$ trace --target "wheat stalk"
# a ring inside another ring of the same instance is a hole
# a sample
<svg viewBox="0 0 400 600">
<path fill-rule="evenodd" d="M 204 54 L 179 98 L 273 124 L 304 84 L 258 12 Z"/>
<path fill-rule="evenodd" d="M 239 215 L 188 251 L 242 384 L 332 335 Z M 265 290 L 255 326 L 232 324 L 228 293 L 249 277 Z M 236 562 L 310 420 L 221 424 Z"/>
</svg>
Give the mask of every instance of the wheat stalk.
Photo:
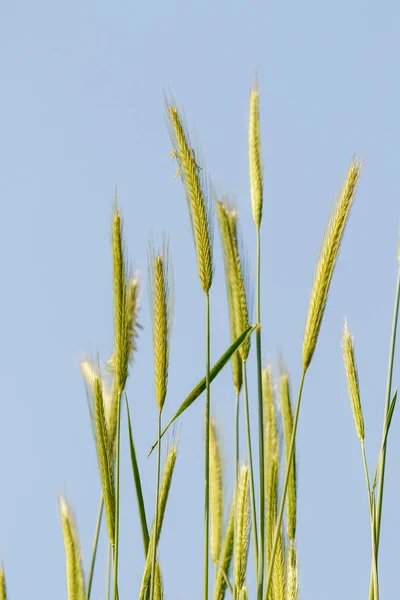
<svg viewBox="0 0 400 600">
<path fill-rule="evenodd" d="M 64 498 L 60 496 L 59 501 L 59 509 L 64 543 L 66 562 L 66 574 L 67 580 L 68 600 L 84 600 L 85 596 L 85 590 L 80 547 L 77 529 L 74 517 L 69 506 Z"/>
</svg>

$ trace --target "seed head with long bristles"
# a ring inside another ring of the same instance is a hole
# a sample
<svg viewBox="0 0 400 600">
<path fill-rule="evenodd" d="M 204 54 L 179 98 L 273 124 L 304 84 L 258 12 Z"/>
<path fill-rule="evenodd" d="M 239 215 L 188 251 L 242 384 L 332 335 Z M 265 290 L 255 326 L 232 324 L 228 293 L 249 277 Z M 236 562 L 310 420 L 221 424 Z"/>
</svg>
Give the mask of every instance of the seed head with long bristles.
<svg viewBox="0 0 400 600">
<path fill-rule="evenodd" d="M 59 501 L 59 509 L 64 543 L 66 562 L 66 572 L 68 596 L 68 600 L 84 600 L 85 596 L 85 590 L 79 539 L 74 517 L 68 504 L 64 498 L 60 496 Z"/>
<path fill-rule="evenodd" d="M 0 600 L 7 600 L 6 584 L 5 577 L 4 568 L 2 564 L 0 564 Z"/>
<path fill-rule="evenodd" d="M 354 343 L 353 338 L 348 328 L 346 319 L 345 321 L 342 340 L 342 346 L 343 358 L 347 379 L 349 395 L 354 419 L 357 434 L 360 440 L 363 441 L 365 436 L 364 422 L 361 404 L 359 386 L 357 367 L 355 358 Z"/>
<path fill-rule="evenodd" d="M 204 292 L 208 294 L 212 284 L 213 274 L 212 228 L 209 206 L 211 200 L 207 197 L 207 187 L 204 175 L 200 174 L 201 168 L 198 163 L 185 126 L 183 117 L 179 113 L 177 107 L 171 104 L 167 104 L 167 115 L 171 124 L 170 131 L 172 141 L 174 148 L 173 152 L 177 159 L 186 195 L 197 257 L 199 279 Z"/>
<path fill-rule="evenodd" d="M 242 589 L 245 582 L 247 567 L 247 562 L 249 543 L 250 519 L 249 492 L 249 467 L 243 464 L 240 471 L 238 487 L 236 494 L 236 521 L 234 545 L 234 581 L 238 594 Z"/>
<path fill-rule="evenodd" d="M 303 341 L 303 371 L 306 372 L 311 362 L 315 350 L 325 308 L 332 277 L 339 252 L 341 243 L 350 212 L 353 203 L 361 169 L 361 164 L 353 161 L 349 168 L 346 179 L 340 195 L 333 208 L 326 230 L 319 258 L 312 288 Z"/>
<path fill-rule="evenodd" d="M 167 389 L 169 359 L 170 339 L 172 326 L 173 308 L 173 282 L 171 269 L 169 261 L 169 252 L 167 240 L 165 238 L 160 252 L 156 253 L 154 249 L 154 245 L 151 241 L 149 251 L 149 293 L 152 322 L 153 344 L 155 371 L 155 391 L 157 404 L 160 411 L 162 410 L 165 400 Z"/>
<path fill-rule="evenodd" d="M 285 446 L 286 469 L 289 469 L 288 461 L 293 430 L 293 413 L 291 401 L 289 377 L 286 371 L 282 367 L 281 380 L 281 404 L 283 427 Z M 289 540 L 294 540 L 296 531 L 297 493 L 296 492 L 296 460 L 294 451 L 293 456 L 288 485 L 286 511 L 286 527 Z"/>
<path fill-rule="evenodd" d="M 261 161 L 260 138 L 259 103 L 259 94 L 258 83 L 252 88 L 250 93 L 249 110 L 248 142 L 249 158 L 250 184 L 253 218 L 257 229 L 260 228 L 262 216 L 263 198 L 263 177 Z"/>
<path fill-rule="evenodd" d="M 223 200 L 217 202 L 217 213 L 219 224 L 224 259 L 226 284 L 228 299 L 228 305 L 230 313 L 231 333 L 233 340 L 249 326 L 249 315 L 246 288 L 242 262 L 240 256 L 238 240 L 238 220 L 236 208 L 230 206 L 227 199 L 223 197 Z M 250 337 L 241 346 L 238 352 L 242 361 L 247 360 L 250 348 Z M 235 386 L 237 391 L 239 381 L 241 384 L 238 374 L 234 373 Z"/>
<path fill-rule="evenodd" d="M 223 492 L 222 463 L 221 452 L 215 420 L 210 420 L 210 435 L 209 439 L 210 445 L 210 524 L 211 539 L 210 541 L 211 553 L 211 559 L 216 566 L 218 563 L 221 549 L 222 539 L 223 517 Z"/>
</svg>

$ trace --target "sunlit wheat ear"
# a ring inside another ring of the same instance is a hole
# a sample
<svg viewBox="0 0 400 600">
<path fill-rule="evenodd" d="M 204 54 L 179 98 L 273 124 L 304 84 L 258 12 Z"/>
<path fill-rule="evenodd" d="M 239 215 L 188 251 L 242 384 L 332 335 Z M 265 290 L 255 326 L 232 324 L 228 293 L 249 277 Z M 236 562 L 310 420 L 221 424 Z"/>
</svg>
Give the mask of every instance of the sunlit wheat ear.
<svg viewBox="0 0 400 600">
<path fill-rule="evenodd" d="M 125 253 L 125 245 L 123 233 L 123 224 L 122 217 L 115 199 L 112 221 L 112 246 L 113 280 L 114 324 L 114 351 L 109 363 L 114 374 L 114 383 L 117 395 L 121 395 L 124 389 L 128 375 L 128 367 L 131 360 L 138 328 L 137 320 L 140 286 L 138 279 L 129 275 Z"/>
<path fill-rule="evenodd" d="M 326 230 L 318 262 L 311 293 L 303 343 L 303 372 L 307 370 L 311 362 L 316 345 L 325 308 L 331 281 L 345 228 L 353 202 L 361 170 L 361 163 L 352 162 L 348 171 L 346 180 L 339 197 L 333 208 Z"/>
<path fill-rule="evenodd" d="M 108 435 L 111 436 L 110 424 L 112 401 L 112 393 L 101 374 L 99 365 L 97 361 L 86 358 L 80 362 L 80 368 L 86 387 L 91 421 L 94 435 L 96 436 L 94 417 L 94 398 L 93 394 L 94 386 L 94 382 L 96 379 L 100 379 L 102 390 L 103 403 Z"/>
<path fill-rule="evenodd" d="M 210 446 L 210 518 L 211 542 L 210 540 L 211 551 L 211 557 L 214 564 L 218 564 L 222 541 L 223 515 L 223 490 L 222 467 L 222 462 L 221 453 L 216 425 L 214 420 L 210 420 L 210 434 L 209 438 Z"/>
<path fill-rule="evenodd" d="M 286 596 L 287 600 L 298 600 L 299 596 L 299 590 L 298 567 L 298 557 L 296 548 L 294 542 L 290 542 L 288 550 L 288 558 L 287 581 L 287 594 Z"/>
<path fill-rule="evenodd" d="M 364 423 L 360 397 L 358 375 L 355 357 L 353 338 L 348 329 L 347 322 L 345 319 L 342 341 L 342 348 L 344 364 L 347 378 L 348 389 L 354 420 L 357 434 L 360 440 L 363 441 L 365 436 Z"/>
<path fill-rule="evenodd" d="M 238 220 L 236 208 L 230 206 L 226 198 L 217 202 L 217 213 L 223 251 L 225 270 L 225 274 L 229 306 L 232 337 L 236 337 L 248 327 L 249 323 L 247 296 L 242 262 L 240 256 L 238 240 Z M 242 361 L 246 360 L 248 356 L 250 348 L 250 337 L 241 346 L 238 352 Z"/>
<path fill-rule="evenodd" d="M 236 494 L 236 521 L 234 545 L 234 581 L 237 591 L 240 593 L 244 585 L 246 576 L 249 541 L 250 521 L 249 490 L 249 468 L 245 465 L 241 466 L 238 487 Z"/>
<path fill-rule="evenodd" d="M 286 469 L 290 468 L 289 467 L 288 461 L 293 430 L 293 413 L 291 399 L 289 377 L 286 371 L 282 368 L 280 380 L 281 385 L 280 394 L 284 437 L 285 445 Z M 288 485 L 286 511 L 286 527 L 289 540 L 294 540 L 296 531 L 297 494 L 296 493 L 296 461 L 294 452 Z"/>
<path fill-rule="evenodd" d="M 79 539 L 74 517 L 69 506 L 64 498 L 60 496 L 59 501 L 59 509 L 64 543 L 66 562 L 66 572 L 68 596 L 68 600 L 84 600 L 85 596 L 85 590 Z"/>
<path fill-rule="evenodd" d="M 248 146 L 249 156 L 250 185 L 253 217 L 257 229 L 259 230 L 262 218 L 263 196 L 263 177 L 261 161 L 260 138 L 259 100 L 259 94 L 258 83 L 251 90 L 249 104 Z"/>
<path fill-rule="evenodd" d="M 199 279 L 204 292 L 208 294 L 212 283 L 213 275 L 212 228 L 210 209 L 211 200 L 208 183 L 191 144 L 183 119 L 175 106 L 167 103 L 167 115 L 171 124 L 170 131 L 171 137 L 174 148 L 173 152 L 177 160 L 186 195 L 197 257 Z"/>
<path fill-rule="evenodd" d="M 234 505 L 234 501 L 232 498 L 231 506 L 226 526 L 224 538 L 220 554 L 214 589 L 213 600 L 224 600 L 227 587 L 227 582 L 229 575 L 233 555 L 234 533 L 235 518 Z"/>
<path fill-rule="evenodd" d="M 152 322 L 153 344 L 155 372 L 155 394 L 159 410 L 161 411 L 163 407 L 167 391 L 170 338 L 172 325 L 173 305 L 173 283 L 172 274 L 169 262 L 168 242 L 164 239 L 162 249 L 158 252 L 155 251 L 154 244 L 150 241 L 149 250 L 149 294 Z"/>
<path fill-rule="evenodd" d="M 164 465 L 159 497 L 159 503 L 157 535 L 157 539 L 155 539 L 156 530 L 154 521 L 152 526 L 147 554 L 142 580 L 139 596 L 140 600 L 144 597 L 146 590 L 149 586 L 151 574 L 151 567 L 154 545 L 155 543 L 157 547 L 161 531 L 167 503 L 177 456 L 177 445 L 175 442 L 170 448 Z"/>
<path fill-rule="evenodd" d="M 94 407 L 94 414 L 96 437 L 97 453 L 99 470 L 104 502 L 107 527 L 110 541 L 112 546 L 114 546 L 115 536 L 115 494 L 114 483 L 113 456 L 108 436 L 107 429 L 102 392 L 102 384 L 100 378 L 95 378 L 93 385 Z"/>
<path fill-rule="evenodd" d="M 4 568 L 2 564 L 0 564 L 0 600 L 7 600 L 6 585 L 5 577 Z"/>
</svg>

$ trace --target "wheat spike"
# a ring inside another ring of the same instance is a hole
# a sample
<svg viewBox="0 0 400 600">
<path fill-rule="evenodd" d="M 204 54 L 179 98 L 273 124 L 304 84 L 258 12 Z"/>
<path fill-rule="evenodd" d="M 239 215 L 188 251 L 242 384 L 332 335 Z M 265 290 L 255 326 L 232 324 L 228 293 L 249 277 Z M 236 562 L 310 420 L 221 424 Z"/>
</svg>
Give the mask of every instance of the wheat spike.
<svg viewBox="0 0 400 600">
<path fill-rule="evenodd" d="M 164 239 L 162 249 L 156 253 L 154 248 L 154 244 L 150 241 L 149 250 L 149 293 L 152 322 L 153 346 L 155 370 L 155 392 L 157 404 L 160 412 L 163 408 L 167 391 L 170 339 L 172 325 L 173 303 L 173 283 L 169 259 L 169 252 L 167 240 Z"/>
<path fill-rule="evenodd" d="M 80 547 L 77 529 L 73 515 L 65 499 L 61 496 L 59 499 L 59 507 L 64 544 L 66 561 L 66 574 L 67 580 L 68 600 L 85 600 L 85 590 Z M 0 591 L 0 599 L 2 597 Z"/>
<path fill-rule="evenodd" d="M 318 262 L 311 293 L 303 343 L 303 372 L 307 370 L 311 362 L 316 345 L 325 308 L 331 281 L 339 252 L 343 235 L 355 194 L 360 175 L 361 163 L 352 162 L 349 168 L 346 180 L 339 197 L 333 208 L 326 230 L 323 243 Z"/>
<path fill-rule="evenodd" d="M 348 329 L 347 322 L 345 319 L 342 341 L 342 347 L 343 357 L 347 379 L 349 395 L 354 419 L 357 434 L 360 440 L 364 442 L 365 433 L 363 416 L 360 397 L 358 375 L 354 349 L 354 340 Z"/>
<path fill-rule="evenodd" d="M 218 563 L 221 549 L 222 539 L 223 513 L 223 491 L 222 468 L 222 462 L 221 453 L 216 425 L 214 420 L 210 420 L 210 434 L 209 438 L 210 448 L 210 526 L 211 537 L 210 542 L 212 560 L 215 565 Z"/>
<path fill-rule="evenodd" d="M 258 83 L 252 88 L 250 93 L 249 110 L 248 144 L 249 156 L 250 185 L 253 219 L 258 230 L 260 228 L 262 216 L 263 198 L 263 177 L 261 161 L 260 138 L 259 103 L 259 94 Z"/>
<path fill-rule="evenodd" d="M 231 334 L 234 339 L 247 328 L 249 324 L 248 307 L 243 268 L 238 245 L 238 233 L 237 212 L 235 208 L 231 207 L 226 198 L 222 201 L 217 202 L 217 213 L 220 229 L 221 240 L 223 251 L 226 283 L 228 295 L 228 304 L 230 298 L 230 312 Z M 250 337 L 241 346 L 238 351 L 242 361 L 247 360 L 250 348 Z"/>
<path fill-rule="evenodd" d="M 220 555 L 214 588 L 213 600 L 224 600 L 227 587 L 227 581 L 231 565 L 233 553 L 235 519 L 234 504 L 234 500 L 232 500 L 231 506 L 227 522 L 224 539 Z"/>
<path fill-rule="evenodd" d="M 249 467 L 243 464 L 240 471 L 238 487 L 236 494 L 236 521 L 234 545 L 234 581 L 238 594 L 242 589 L 245 582 L 249 542 L 250 520 L 249 491 Z"/>
<path fill-rule="evenodd" d="M 206 197 L 206 187 L 203 182 L 204 176 L 199 174 L 202 170 L 198 164 L 193 148 L 190 144 L 189 136 L 184 125 L 184 121 L 175 106 L 167 103 L 167 112 L 171 125 L 171 136 L 174 148 L 173 153 L 177 160 L 187 199 L 197 258 L 199 279 L 204 292 L 208 294 L 211 287 L 213 276 L 212 233 L 211 221 L 208 206 L 209 201 Z"/>
<path fill-rule="evenodd" d="M 115 526 L 115 495 L 114 482 L 113 455 L 108 437 L 103 398 L 101 380 L 96 378 L 93 384 L 94 406 L 94 411 L 97 451 L 99 470 L 104 502 L 107 527 L 111 545 L 114 546 Z"/>
<path fill-rule="evenodd" d="M 146 559 L 139 596 L 139 600 L 143 598 L 150 582 L 152 557 L 153 555 L 154 543 L 157 547 L 161 531 L 171 484 L 177 456 L 177 445 L 173 444 L 169 451 L 164 465 L 159 498 L 159 506 L 157 532 L 157 539 L 155 539 L 156 530 L 155 529 L 155 523 L 153 522 Z"/>
<path fill-rule="evenodd" d="M 248 598 L 248 594 L 247 587 L 243 587 L 239 595 L 239 600 L 247 600 Z"/>
<path fill-rule="evenodd" d="M 7 600 L 6 583 L 5 578 L 4 567 L 1 563 L 0 566 L 0 600 Z"/>
<path fill-rule="evenodd" d="M 290 447 L 293 430 L 293 415 L 290 391 L 289 377 L 285 370 L 282 368 L 281 379 L 281 405 L 285 446 L 286 469 L 289 469 L 288 459 L 290 451 Z M 296 513 L 297 509 L 296 486 L 296 465 L 295 452 L 294 450 L 288 485 L 286 509 L 286 522 L 287 534 L 290 540 L 294 540 L 296 531 Z"/>
</svg>

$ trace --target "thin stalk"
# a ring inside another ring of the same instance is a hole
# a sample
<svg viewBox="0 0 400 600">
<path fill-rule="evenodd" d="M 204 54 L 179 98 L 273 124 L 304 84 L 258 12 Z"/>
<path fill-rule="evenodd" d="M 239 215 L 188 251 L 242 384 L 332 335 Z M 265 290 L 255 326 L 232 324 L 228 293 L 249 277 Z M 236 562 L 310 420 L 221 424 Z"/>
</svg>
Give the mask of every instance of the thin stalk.
<svg viewBox="0 0 400 600">
<path fill-rule="evenodd" d="M 295 444 L 302 394 L 306 372 L 307 371 L 303 370 L 301 378 L 297 402 L 293 425 L 293 429 L 288 458 L 287 463 L 288 466 L 286 472 L 282 494 L 277 520 L 274 535 L 270 561 L 267 573 L 264 599 L 268 600 L 268 596 L 272 580 L 272 575 L 275 557 L 280 531 L 288 487 L 290 472 L 292 467 Z"/>
<path fill-rule="evenodd" d="M 110 542 L 108 545 L 107 570 L 106 577 L 106 594 L 105 599 L 108 600 L 110 599 L 110 582 L 111 576 L 110 578 L 111 572 L 111 568 L 112 550 Z"/>
<path fill-rule="evenodd" d="M 259 556 L 258 549 L 257 520 L 255 496 L 253 465 L 251 441 L 250 422 L 248 396 L 247 373 L 246 360 L 242 362 L 243 375 L 244 403 L 245 413 L 245 420 L 248 456 L 249 462 L 250 486 L 251 507 L 252 517 L 252 528 L 254 547 L 254 559 L 256 575 L 256 581 L 258 581 L 258 565 L 259 567 L 258 558 Z"/>
<path fill-rule="evenodd" d="M 162 412 L 160 409 L 158 412 L 158 441 L 157 464 L 156 487 L 155 521 L 155 530 L 152 561 L 151 578 L 150 596 L 150 600 L 153 600 L 154 596 L 155 576 L 155 571 L 156 561 L 158 532 L 159 508 L 159 497 L 160 475 L 161 449 L 161 418 Z"/>
<path fill-rule="evenodd" d="M 115 535 L 114 558 L 114 571 L 113 575 L 114 579 L 114 594 L 113 596 L 114 600 L 118 600 L 118 570 L 119 548 L 119 503 L 120 481 L 120 428 L 121 406 L 121 394 L 118 394 L 117 421 L 117 433 L 116 456 L 116 480 L 115 487 L 116 485 L 115 498 Z"/>
<path fill-rule="evenodd" d="M 375 530 L 374 513 L 368 469 L 365 451 L 365 447 L 364 440 L 361 440 L 361 446 L 364 469 L 365 474 L 368 498 L 370 518 L 371 534 L 372 560 L 373 582 L 374 596 L 375 600 L 379 600 L 378 568 L 377 564 L 376 545 Z"/>
<path fill-rule="evenodd" d="M 238 477 L 239 450 L 239 403 L 240 393 L 236 391 L 235 414 L 234 437 L 234 462 L 235 460 L 234 474 L 235 490 L 237 489 Z"/>
<path fill-rule="evenodd" d="M 265 506 L 264 483 L 265 478 L 264 469 L 264 429 L 263 406 L 262 381 L 261 333 L 261 318 L 260 285 L 261 281 L 260 272 L 261 259 L 260 252 L 260 227 L 257 227 L 256 241 L 257 249 L 256 276 L 256 318 L 257 322 L 256 337 L 257 368 L 258 406 L 259 462 L 259 554 L 258 575 L 257 596 L 258 600 L 262 600 L 264 570 L 265 530 Z"/>
<path fill-rule="evenodd" d="M 384 413 L 383 435 L 385 434 L 386 422 L 391 396 L 392 379 L 396 340 L 397 326 L 399 308 L 400 294 L 400 266 L 399 266 L 397 278 L 396 294 L 395 299 L 390 346 L 388 372 Z M 378 553 L 379 549 L 380 533 L 382 507 L 385 471 L 386 455 L 386 443 L 383 448 L 381 472 L 379 480 L 377 499 L 375 520 L 376 538 L 376 548 Z"/>
<path fill-rule="evenodd" d="M 90 597 L 93 578 L 95 561 L 96 560 L 100 529 L 102 518 L 104 506 L 103 496 L 101 494 L 101 498 L 98 513 L 97 521 L 96 526 L 93 543 L 91 559 L 88 578 L 86 596 L 86 600 L 89 600 Z"/>
<path fill-rule="evenodd" d="M 210 410 L 210 308 L 209 293 L 206 293 L 206 399 L 205 432 L 205 512 L 204 535 L 204 592 L 203 594 L 204 600 L 208 600 L 209 565 L 209 432 Z"/>
</svg>

